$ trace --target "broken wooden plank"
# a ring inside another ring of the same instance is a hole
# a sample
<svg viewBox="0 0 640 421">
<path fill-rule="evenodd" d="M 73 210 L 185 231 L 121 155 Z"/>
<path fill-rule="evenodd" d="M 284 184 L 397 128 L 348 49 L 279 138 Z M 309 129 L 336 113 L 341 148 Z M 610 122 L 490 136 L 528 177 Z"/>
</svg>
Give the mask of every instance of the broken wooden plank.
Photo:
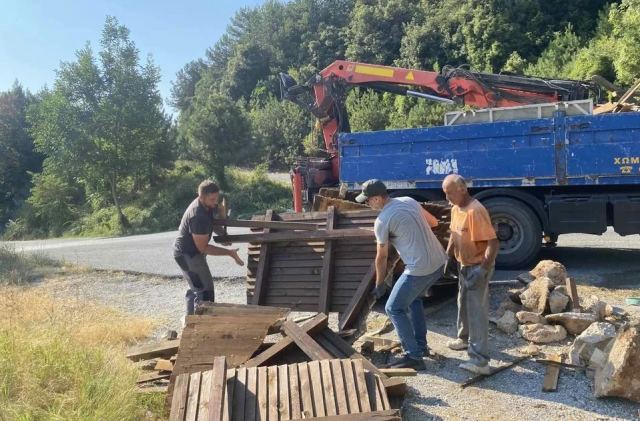
<svg viewBox="0 0 640 421">
<path fill-rule="evenodd" d="M 173 363 L 169 360 L 161 359 L 159 359 L 156 363 L 154 370 L 166 372 L 172 372 L 174 367 Z"/>
<path fill-rule="evenodd" d="M 566 277 L 566 289 L 569 296 L 570 297 L 571 307 L 573 311 L 579 311 L 581 308 L 577 291 L 577 287 L 575 282 L 572 278 Z"/>
<path fill-rule="evenodd" d="M 460 386 L 461 388 L 465 388 L 478 382 L 484 379 L 507 369 L 511 368 L 525 360 L 529 359 L 531 357 L 527 355 L 527 356 L 520 357 L 508 363 L 496 368 L 492 369 L 489 374 L 485 375 L 476 375 L 463 382 Z"/>
<path fill-rule="evenodd" d="M 243 365 L 247 367 L 255 367 L 267 364 L 272 359 L 295 344 L 294 340 L 290 337 L 285 337 L 255 357 L 249 360 L 245 363 Z M 327 327 L 328 319 L 326 315 L 322 314 L 318 314 L 301 327 L 304 332 L 311 335 L 324 328 Z"/>
<path fill-rule="evenodd" d="M 212 237 L 215 242 L 220 243 L 268 243 L 292 241 L 332 240 L 351 239 L 374 239 L 374 232 L 368 229 L 352 228 L 347 229 L 339 229 L 331 231 L 320 230 L 314 231 L 292 232 L 283 232 L 256 234 L 245 234 L 218 236 Z"/>
<path fill-rule="evenodd" d="M 416 370 L 411 368 L 381 368 L 380 371 L 390 377 L 399 377 L 416 376 L 417 374 Z"/>
<path fill-rule="evenodd" d="M 557 390 L 557 386 L 560 372 L 561 368 L 559 365 L 547 365 L 542 387 L 542 392 L 552 392 Z M 548 355 L 548 360 L 560 363 L 562 362 L 562 356 L 557 354 L 552 354 Z"/>
<path fill-rule="evenodd" d="M 177 377 L 174 385 L 174 389 L 171 402 L 170 421 L 184 421 L 187 405 L 187 398 L 190 376 L 187 372 L 178 376 Z"/>
<path fill-rule="evenodd" d="M 196 420 L 197 415 L 198 411 L 198 399 L 200 394 L 201 376 L 201 372 L 190 373 L 189 389 L 187 396 L 187 407 L 185 415 L 185 420 Z"/>
<path fill-rule="evenodd" d="M 259 304 L 263 301 L 266 290 L 266 282 L 270 265 L 270 244 L 262 244 L 260 251 L 259 260 L 255 281 L 253 296 L 252 300 L 253 304 Z M 270 209 L 266 211 L 265 217 L 265 221 L 271 221 L 273 218 L 273 210 Z M 268 235 L 270 232 L 270 228 L 264 228 L 264 235 Z M 234 241 L 225 241 L 229 243 Z"/>
<path fill-rule="evenodd" d="M 179 346 L 179 340 L 166 340 L 162 342 L 142 345 L 129 349 L 126 357 L 133 362 L 160 357 L 165 358 L 169 358 L 177 353 Z"/>
<path fill-rule="evenodd" d="M 284 322 L 284 331 L 287 336 L 291 337 L 298 347 L 313 360 L 331 359 L 334 357 L 320 346 L 315 340 L 296 324 L 291 321 Z"/>
<path fill-rule="evenodd" d="M 141 384 L 169 378 L 170 377 L 170 373 L 161 373 L 154 371 L 155 372 L 145 373 L 141 374 L 138 379 L 136 383 Z"/>
<path fill-rule="evenodd" d="M 333 277 L 333 272 L 334 264 L 333 259 L 335 242 L 332 240 L 327 240 L 325 243 L 325 247 L 323 259 L 323 264 L 321 272 L 320 281 L 319 306 L 318 311 L 328 314 L 330 307 L 331 281 Z M 326 230 L 333 230 L 336 222 L 336 211 L 334 206 L 330 206 L 327 211 Z"/>
<path fill-rule="evenodd" d="M 213 225 L 215 226 L 238 227 L 270 229 L 289 230 L 316 230 L 319 228 L 319 224 L 298 222 L 276 221 L 266 220 L 262 221 L 256 220 L 245 220 L 223 219 L 213 219 Z"/>
<path fill-rule="evenodd" d="M 209 416 L 211 421 L 222 421 L 223 415 L 223 405 L 225 398 L 226 390 L 227 374 L 226 357 L 222 356 L 214 357 L 213 370 L 209 394 L 210 394 L 209 409 Z"/>
<path fill-rule="evenodd" d="M 363 306 L 372 288 L 375 281 L 376 269 L 375 262 L 374 260 L 360 282 L 360 284 L 339 320 L 339 330 L 343 330 L 349 328 L 354 321 L 359 317 L 359 312 Z"/>
</svg>

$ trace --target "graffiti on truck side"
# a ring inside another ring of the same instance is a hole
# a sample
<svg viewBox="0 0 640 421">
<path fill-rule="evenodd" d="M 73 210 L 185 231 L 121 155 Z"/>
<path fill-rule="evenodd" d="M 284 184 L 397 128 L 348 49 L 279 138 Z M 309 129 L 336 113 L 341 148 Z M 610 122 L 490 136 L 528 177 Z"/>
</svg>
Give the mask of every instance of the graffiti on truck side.
<svg viewBox="0 0 640 421">
<path fill-rule="evenodd" d="M 640 164 L 640 156 L 636 156 L 632 157 L 613 157 L 614 165 L 618 166 L 621 174 L 631 174 L 634 172 L 634 168 L 633 164 Z"/>
<path fill-rule="evenodd" d="M 426 162 L 426 175 L 445 175 L 455 173 L 453 174 L 458 174 L 458 168 L 457 159 L 435 159 L 427 158 L 425 164 Z"/>
</svg>

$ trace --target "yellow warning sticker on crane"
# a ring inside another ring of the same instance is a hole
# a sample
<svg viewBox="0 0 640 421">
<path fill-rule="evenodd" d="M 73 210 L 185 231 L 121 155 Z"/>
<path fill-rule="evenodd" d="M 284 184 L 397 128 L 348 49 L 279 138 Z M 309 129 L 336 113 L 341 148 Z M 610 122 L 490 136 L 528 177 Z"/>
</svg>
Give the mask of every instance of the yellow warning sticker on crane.
<svg viewBox="0 0 640 421">
<path fill-rule="evenodd" d="M 389 68 L 369 66 L 365 65 L 356 65 L 354 72 L 356 73 L 374 76 L 390 77 L 390 78 L 394 76 L 394 70 Z"/>
<path fill-rule="evenodd" d="M 409 71 L 406 76 L 405 79 L 409 81 L 414 81 L 414 75 L 412 71 Z"/>
</svg>

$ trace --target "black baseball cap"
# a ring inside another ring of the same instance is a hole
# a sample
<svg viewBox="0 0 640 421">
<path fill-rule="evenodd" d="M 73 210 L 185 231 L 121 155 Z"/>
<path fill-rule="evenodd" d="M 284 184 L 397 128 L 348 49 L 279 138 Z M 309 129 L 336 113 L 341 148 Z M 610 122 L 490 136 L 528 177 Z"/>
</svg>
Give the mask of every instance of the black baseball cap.
<svg viewBox="0 0 640 421">
<path fill-rule="evenodd" d="M 385 184 L 381 181 L 377 179 L 370 179 L 363 183 L 362 188 L 362 192 L 357 196 L 355 200 L 359 203 L 364 203 L 368 199 L 373 196 L 386 195 L 387 191 Z"/>
</svg>

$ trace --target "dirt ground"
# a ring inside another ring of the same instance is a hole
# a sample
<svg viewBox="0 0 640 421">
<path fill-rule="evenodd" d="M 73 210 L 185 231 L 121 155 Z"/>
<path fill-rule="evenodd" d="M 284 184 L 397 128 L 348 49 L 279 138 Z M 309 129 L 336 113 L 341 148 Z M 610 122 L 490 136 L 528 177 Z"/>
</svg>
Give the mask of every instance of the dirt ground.
<svg viewBox="0 0 640 421">
<path fill-rule="evenodd" d="M 456 307 L 454 290 L 442 290 L 436 296 L 425 300 L 429 346 L 438 357 L 426 359 L 427 369 L 416 376 L 406 378 L 409 389 L 402 406 L 404 418 L 408 420 L 492 420 L 516 418 L 520 420 L 559 420 L 636 419 L 640 416 L 639 405 L 623 399 L 597 399 L 592 396 L 591 382 L 583 372 L 562 368 L 557 392 L 547 393 L 541 391 L 545 368 L 531 359 L 464 389 L 459 384 L 469 378 L 468 373 L 457 367 L 466 357 L 466 352 L 449 350 L 445 343 L 455 336 Z M 156 332 L 157 337 L 168 328 L 178 330 L 183 309 L 184 284 L 183 280 L 146 275 L 135 275 L 118 272 L 72 271 L 39 283 L 37 287 L 50 294 L 71 296 L 79 300 L 97 301 L 132 313 L 156 318 L 163 327 Z M 519 349 L 529 344 L 516 334 L 507 335 L 491 324 L 490 335 L 492 366 L 496 367 L 520 356 Z M 619 283 L 615 288 L 589 285 L 589 278 L 577 278 L 579 295 L 584 296 L 594 294 L 613 305 L 623 305 L 625 296 L 638 295 L 634 287 L 635 279 Z M 220 302 L 245 303 L 244 278 L 225 278 L 216 281 L 216 296 Z M 514 282 L 499 281 L 490 286 L 491 306 L 494 311 L 506 296 L 507 289 L 519 286 Z M 370 326 L 382 326 L 386 317 L 379 302 L 367 320 Z M 567 352 L 573 337 L 568 337 L 564 342 L 541 347 L 541 351 L 547 353 Z M 375 353 L 369 357 L 378 365 L 393 360 L 394 355 Z M 635 316 L 640 316 L 640 307 L 627 307 Z M 394 338 L 396 332 L 390 331 L 379 336 Z M 292 313 L 291 317 L 298 317 L 301 313 Z M 329 319 L 335 321 L 335 314 Z"/>
</svg>

